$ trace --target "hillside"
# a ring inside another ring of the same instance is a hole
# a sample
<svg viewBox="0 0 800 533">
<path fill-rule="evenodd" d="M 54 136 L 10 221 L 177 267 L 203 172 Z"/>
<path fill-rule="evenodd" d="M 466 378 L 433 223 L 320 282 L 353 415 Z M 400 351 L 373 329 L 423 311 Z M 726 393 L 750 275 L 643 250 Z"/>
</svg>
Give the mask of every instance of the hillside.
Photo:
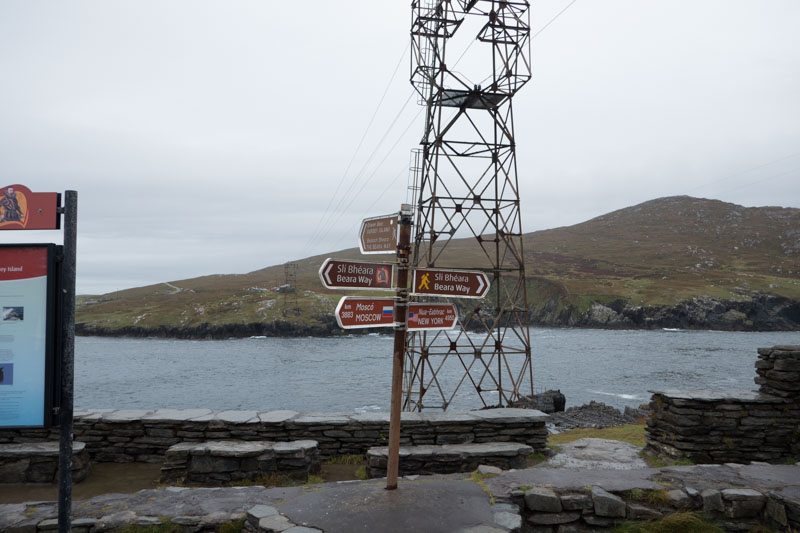
<svg viewBox="0 0 800 533">
<path fill-rule="evenodd" d="M 800 329 L 800 209 L 775 207 L 748 208 L 719 201 L 680 196 L 657 199 L 606 214 L 576 225 L 525 234 L 526 270 L 529 280 L 533 324 L 617 327 L 688 327 L 724 329 Z M 297 260 L 297 291 L 292 295 L 275 290 L 286 282 L 283 264 L 240 275 L 215 275 L 126 290 L 99 296 L 81 296 L 78 303 L 78 328 L 81 333 L 184 336 L 190 337 L 336 333 L 332 312 L 341 293 L 323 290 L 316 275 L 324 257 L 351 258 L 361 257 L 355 248 Z M 448 262 L 474 268 L 470 242 L 465 240 L 452 242 Z"/>
</svg>

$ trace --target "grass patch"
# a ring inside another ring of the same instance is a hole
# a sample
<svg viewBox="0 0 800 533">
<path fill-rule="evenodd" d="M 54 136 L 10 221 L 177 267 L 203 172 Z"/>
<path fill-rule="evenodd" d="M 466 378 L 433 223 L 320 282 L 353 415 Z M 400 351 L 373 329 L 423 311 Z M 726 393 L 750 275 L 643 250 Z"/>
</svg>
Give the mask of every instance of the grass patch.
<svg viewBox="0 0 800 533">
<path fill-rule="evenodd" d="M 579 428 L 548 436 L 548 443 L 551 447 L 566 444 L 584 438 L 597 438 L 621 441 L 629 443 L 636 446 L 645 447 L 645 424 L 639 423 L 603 428 Z"/>
<path fill-rule="evenodd" d="M 612 533 L 720 533 L 724 533 L 723 529 L 696 513 L 675 513 L 654 521 L 640 522 L 626 522 L 614 528 Z"/>
<path fill-rule="evenodd" d="M 357 468 L 355 472 L 355 475 L 357 479 L 362 480 L 366 480 L 368 479 L 368 475 L 366 465 L 362 465 Z"/>
<path fill-rule="evenodd" d="M 669 498 L 666 490 L 650 489 L 633 489 L 624 492 L 623 499 L 627 499 L 656 506 L 661 506 L 669 504 Z"/>
<path fill-rule="evenodd" d="M 483 474 L 476 470 L 470 474 L 470 479 L 478 485 L 483 491 L 488 496 L 490 505 L 495 505 L 495 498 L 493 494 L 486 483 L 485 484 L 485 480 L 496 476 L 496 474 Z"/>
<path fill-rule="evenodd" d="M 527 467 L 532 467 L 546 461 L 548 458 L 544 453 L 538 452 L 527 455 L 526 463 Z"/>
<path fill-rule="evenodd" d="M 218 527 L 218 533 L 239 533 L 244 530 L 244 527 L 246 519 L 243 518 L 238 520 L 233 521 L 222 524 Z"/>
<path fill-rule="evenodd" d="M 639 454 L 648 466 L 652 468 L 659 468 L 671 466 L 689 466 L 695 464 L 690 458 L 679 458 L 675 459 L 661 456 L 650 453 L 643 450 Z"/>
<path fill-rule="evenodd" d="M 334 456 L 327 458 L 324 462 L 325 464 L 338 465 L 363 465 L 365 462 L 365 456 L 361 454 L 346 454 L 344 455 L 340 455 Z"/>
</svg>

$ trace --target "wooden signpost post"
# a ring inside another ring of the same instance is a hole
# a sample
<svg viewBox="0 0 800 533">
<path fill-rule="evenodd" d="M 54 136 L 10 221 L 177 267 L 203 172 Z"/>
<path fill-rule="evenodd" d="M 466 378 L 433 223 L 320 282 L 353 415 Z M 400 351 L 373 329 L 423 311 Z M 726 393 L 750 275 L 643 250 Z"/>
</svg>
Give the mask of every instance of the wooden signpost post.
<svg viewBox="0 0 800 533">
<path fill-rule="evenodd" d="M 394 290 L 395 298 L 356 297 L 346 296 L 340 299 L 335 314 L 339 326 L 346 329 L 381 327 L 394 327 L 391 397 L 387 466 L 387 490 L 397 489 L 399 470 L 400 424 L 401 415 L 403 368 L 406 350 L 406 331 L 454 329 L 459 321 L 456 305 L 448 303 L 408 302 L 409 294 L 445 297 L 484 298 L 488 292 L 490 283 L 486 274 L 480 271 L 437 269 L 417 269 L 410 275 L 412 207 L 404 204 L 399 213 L 365 219 L 362 223 L 359 236 L 359 246 L 362 254 L 396 253 L 396 264 L 338 260 L 329 258 L 324 261 L 318 273 L 324 288 L 340 290 Z"/>
</svg>

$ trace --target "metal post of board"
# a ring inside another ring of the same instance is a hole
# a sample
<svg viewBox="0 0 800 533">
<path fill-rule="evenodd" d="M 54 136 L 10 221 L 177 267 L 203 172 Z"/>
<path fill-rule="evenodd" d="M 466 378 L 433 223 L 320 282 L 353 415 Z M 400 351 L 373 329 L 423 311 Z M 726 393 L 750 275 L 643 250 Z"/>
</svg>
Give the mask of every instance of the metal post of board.
<svg viewBox="0 0 800 533">
<path fill-rule="evenodd" d="M 397 286 L 395 308 L 395 333 L 393 355 L 390 422 L 387 463 L 387 490 L 393 490 L 397 488 L 397 483 L 399 468 L 400 429 L 401 417 L 403 369 L 406 347 L 406 343 L 408 292 L 408 272 L 410 253 L 410 244 L 412 217 L 413 212 L 409 205 L 401 205 L 397 255 L 398 266 L 397 273 Z"/>
<path fill-rule="evenodd" d="M 61 266 L 61 301 L 62 367 L 60 421 L 59 475 L 58 530 L 61 533 L 69 532 L 71 528 L 72 485 L 71 471 L 73 446 L 73 407 L 75 314 L 76 256 L 77 226 L 77 191 L 66 191 L 64 210 L 64 235 L 63 258 Z"/>
</svg>

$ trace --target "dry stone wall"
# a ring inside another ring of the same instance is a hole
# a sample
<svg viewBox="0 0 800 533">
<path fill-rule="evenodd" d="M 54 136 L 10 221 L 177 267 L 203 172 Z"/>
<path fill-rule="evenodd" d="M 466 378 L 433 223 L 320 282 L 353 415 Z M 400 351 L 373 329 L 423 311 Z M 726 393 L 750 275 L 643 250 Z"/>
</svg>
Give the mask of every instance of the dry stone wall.
<svg viewBox="0 0 800 533">
<path fill-rule="evenodd" d="M 686 457 L 696 462 L 714 463 L 759 461 L 782 462 L 800 457 L 800 346 L 776 346 L 758 349 L 755 383 L 760 386 L 758 392 L 733 396 L 674 391 L 654 392 L 650 406 L 653 411 L 647 426 L 648 449 L 674 457 Z"/>
<path fill-rule="evenodd" d="M 58 442 L 0 444 L 0 483 L 52 483 L 58 480 L 58 473 L 59 447 Z M 82 481 L 88 476 L 91 465 L 88 451 L 83 443 L 74 443 L 71 467 L 73 481 L 77 483 Z"/>
<path fill-rule="evenodd" d="M 76 413 L 74 427 L 75 440 L 85 442 L 94 462 L 138 462 L 161 463 L 169 447 L 180 443 L 226 440 L 269 441 L 316 440 L 322 457 L 350 454 L 365 454 L 370 447 L 387 445 L 389 421 L 388 413 L 346 414 L 301 414 L 294 411 L 212 411 L 208 409 L 160 410 L 101 410 Z M 401 446 L 418 445 L 499 442 L 514 442 L 530 445 L 536 452 L 546 449 L 547 433 L 545 426 L 546 415 L 540 411 L 523 409 L 492 409 L 471 412 L 402 413 Z M 58 440 L 57 430 L 0 430 L 0 443 L 30 442 Z"/>
<path fill-rule="evenodd" d="M 219 441 L 199 443 L 183 443 L 172 446 L 167 450 L 165 460 L 162 464 L 160 482 L 165 483 L 175 483 L 214 485 L 235 482 L 243 480 L 255 480 L 265 476 L 274 475 L 305 482 L 310 474 L 319 472 L 321 466 L 318 453 L 318 442 L 309 440 L 286 442 L 240 441 Z"/>
</svg>

